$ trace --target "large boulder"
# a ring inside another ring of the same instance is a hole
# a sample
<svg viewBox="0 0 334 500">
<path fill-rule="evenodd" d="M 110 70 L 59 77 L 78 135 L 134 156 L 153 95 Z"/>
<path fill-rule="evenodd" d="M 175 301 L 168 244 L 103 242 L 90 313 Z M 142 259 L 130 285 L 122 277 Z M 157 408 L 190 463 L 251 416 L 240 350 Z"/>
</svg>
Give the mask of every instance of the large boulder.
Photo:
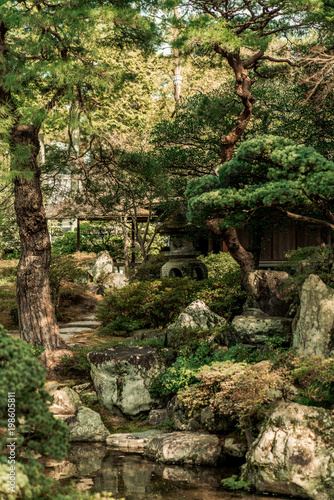
<svg viewBox="0 0 334 500">
<path fill-rule="evenodd" d="M 110 255 L 108 251 L 103 251 L 98 253 L 92 264 L 92 272 L 91 270 L 93 280 L 95 283 L 99 282 L 105 278 L 109 274 L 113 273 L 113 260 Z"/>
<path fill-rule="evenodd" d="M 290 343 L 292 339 L 291 327 L 292 319 L 279 317 L 272 317 L 259 310 L 255 310 L 253 311 L 248 311 L 247 315 L 243 314 L 234 318 L 232 322 L 232 326 L 238 342 L 246 344 L 257 345 L 264 344 L 267 339 L 274 336 L 279 336 L 284 338 Z"/>
<path fill-rule="evenodd" d="M 152 381 L 164 367 L 164 361 L 156 349 L 144 346 L 146 347 L 120 347 L 99 352 L 92 352 L 88 354 L 88 360 L 91 366 L 91 376 L 101 405 L 114 414 L 121 414 L 130 418 L 139 416 L 145 412 L 149 412 L 157 402 L 150 396 L 149 388 Z"/>
<path fill-rule="evenodd" d="M 189 432 L 172 432 L 174 433 L 163 434 L 152 439 L 148 444 L 145 450 L 144 454 L 149 457 L 159 462 L 166 463 L 177 463 L 197 465 L 217 465 L 222 455 L 222 444 L 218 436 L 213 435 Z"/>
<path fill-rule="evenodd" d="M 78 410 L 75 415 L 67 418 L 63 421 L 68 425 L 70 436 L 70 441 L 75 442 L 105 442 L 109 434 L 109 432 L 104 425 L 99 414 L 96 412 L 86 407 L 81 406 Z"/>
<path fill-rule="evenodd" d="M 249 291 L 261 310 L 271 316 L 282 317 L 287 315 L 291 304 L 288 298 L 291 291 L 291 287 L 286 286 L 289 276 L 286 272 L 278 271 L 272 271 L 258 270 L 248 274 L 247 279 L 247 287 Z"/>
<path fill-rule="evenodd" d="M 334 421 L 333 414 L 328 410 L 320 408 L 303 406 L 296 403 L 280 403 L 272 413 L 259 435 L 252 445 L 246 457 L 247 461 L 243 468 L 242 478 L 252 481 L 258 491 L 264 492 L 288 495 L 315 500 L 331 500 L 334 496 Z"/>
<path fill-rule="evenodd" d="M 299 354 L 307 356 L 321 355 L 319 356 L 329 357 L 334 355 L 334 290 L 326 286 L 318 276 L 311 274 L 305 281 L 301 289 L 300 298 L 300 306 L 299 319 L 297 323 L 293 338 L 293 347 L 297 348 Z"/>
<path fill-rule="evenodd" d="M 210 330 L 215 328 L 227 324 L 226 320 L 210 310 L 204 302 L 200 300 L 196 300 L 189 305 L 179 316 L 177 320 L 174 324 L 168 326 L 167 330 L 167 334 L 172 333 L 179 330 L 186 329 L 192 330 L 196 329 L 205 330 Z"/>
</svg>

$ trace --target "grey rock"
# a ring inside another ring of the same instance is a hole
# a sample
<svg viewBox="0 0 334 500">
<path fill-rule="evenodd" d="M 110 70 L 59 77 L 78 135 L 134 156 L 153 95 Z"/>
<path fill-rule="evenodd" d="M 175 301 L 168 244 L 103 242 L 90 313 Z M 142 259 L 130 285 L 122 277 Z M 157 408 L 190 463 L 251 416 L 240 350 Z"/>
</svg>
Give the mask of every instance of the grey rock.
<svg viewBox="0 0 334 500">
<path fill-rule="evenodd" d="M 92 385 L 91 382 L 87 382 L 87 383 L 80 384 L 73 387 L 73 390 L 79 394 L 90 389 Z"/>
<path fill-rule="evenodd" d="M 104 425 L 99 414 L 88 408 L 81 406 L 75 415 L 67 418 L 64 421 L 68 426 L 71 442 L 105 442 L 107 437 L 109 436 L 109 432 Z"/>
<path fill-rule="evenodd" d="M 91 375 L 95 389 L 98 395 L 101 406 L 105 407 L 111 412 L 117 414 L 122 414 L 129 417 L 135 417 L 145 412 L 149 412 L 153 407 L 156 402 L 150 395 L 149 390 L 151 382 L 164 368 L 163 360 L 157 350 L 149 347 L 121 347 L 98 352 L 92 352 L 88 354 L 87 358 L 91 366 Z"/>
<path fill-rule="evenodd" d="M 187 416 L 187 412 L 182 402 L 175 396 L 168 402 L 167 409 L 167 418 L 172 421 L 175 427 L 178 431 L 205 432 L 216 433 L 225 432 L 233 428 L 233 422 L 229 416 L 212 412 L 210 407 L 203 408 L 200 412 L 194 415 L 190 418 Z"/>
<path fill-rule="evenodd" d="M 247 442 L 246 439 L 242 439 L 233 435 L 232 435 L 225 437 L 224 444 L 224 451 L 227 455 L 235 457 L 241 458 L 245 456 L 248 450 Z"/>
<path fill-rule="evenodd" d="M 300 298 L 300 308 L 299 319 L 293 337 L 293 347 L 297 348 L 299 355 L 312 356 L 318 355 L 328 357 L 334 355 L 334 290 L 326 286 L 318 276 L 314 275 L 310 275 L 305 281 L 301 289 Z"/>
<path fill-rule="evenodd" d="M 328 410 L 300 405 L 296 403 L 285 403 L 281 402 L 274 410 L 251 447 L 246 457 L 247 461 L 243 468 L 242 477 L 252 481 L 258 491 L 284 495 L 288 495 L 315 500 L 329 500 L 333 498 L 334 486 L 334 423 L 333 414 Z"/>
<path fill-rule="evenodd" d="M 129 281 L 127 277 L 123 274 L 119 273 L 110 273 L 103 279 L 102 280 L 101 284 L 102 290 L 104 293 L 112 289 L 121 289 L 128 285 Z"/>
<path fill-rule="evenodd" d="M 53 404 L 50 408 L 50 411 L 56 415 L 73 415 L 78 409 L 81 404 L 80 398 L 75 391 L 68 387 L 64 387 L 55 391 L 53 394 Z"/>
<path fill-rule="evenodd" d="M 149 414 L 148 421 L 149 425 L 153 426 L 158 426 L 164 423 L 167 418 L 167 409 L 152 409 Z"/>
<path fill-rule="evenodd" d="M 257 304 L 260 309 L 271 316 L 277 316 L 282 317 L 286 316 L 289 310 L 291 301 L 287 300 L 292 288 L 285 286 L 290 276 L 285 272 L 281 271 L 272 271 L 258 270 L 248 274 L 247 281 L 247 286 Z"/>
<path fill-rule="evenodd" d="M 218 436 L 207 434 L 188 432 L 173 432 L 153 438 L 147 446 L 144 454 L 149 457 L 163 463 L 177 463 L 197 465 L 217 465 L 221 457 L 222 451 L 222 445 Z"/>
<path fill-rule="evenodd" d="M 92 276 L 95 283 L 99 282 L 108 275 L 113 273 L 113 260 L 110 255 L 108 251 L 103 251 L 98 253 L 92 264 Z"/>
<path fill-rule="evenodd" d="M 132 338 L 135 340 L 156 339 L 160 339 L 164 342 L 166 342 L 166 331 L 161 329 L 139 329 L 132 332 Z"/>
<path fill-rule="evenodd" d="M 189 305 L 179 316 L 175 323 L 167 327 L 167 334 L 172 333 L 179 330 L 185 329 L 194 330 L 192 329 L 210 330 L 215 328 L 227 324 L 226 320 L 213 312 L 208 308 L 204 302 L 200 300 L 196 300 Z"/>
<path fill-rule="evenodd" d="M 163 434 L 163 431 L 154 429 L 142 432 L 128 433 L 111 434 L 107 439 L 107 444 L 109 447 L 138 453 L 143 453 L 150 441 L 157 436 Z"/>
<path fill-rule="evenodd" d="M 292 319 L 279 317 L 271 317 L 262 313 L 257 314 L 255 310 L 255 315 L 244 316 L 246 315 L 237 316 L 233 319 L 232 324 L 233 329 L 238 340 L 238 342 L 253 345 L 264 344 L 267 339 L 274 336 L 279 336 L 284 338 L 290 343 L 292 339 L 291 327 Z"/>
</svg>

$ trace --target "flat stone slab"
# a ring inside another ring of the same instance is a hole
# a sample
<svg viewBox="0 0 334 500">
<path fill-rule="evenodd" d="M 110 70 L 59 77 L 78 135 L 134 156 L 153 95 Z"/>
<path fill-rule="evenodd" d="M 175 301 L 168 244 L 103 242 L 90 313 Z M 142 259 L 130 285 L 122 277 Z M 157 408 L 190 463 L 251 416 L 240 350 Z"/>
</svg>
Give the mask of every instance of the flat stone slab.
<svg viewBox="0 0 334 500">
<path fill-rule="evenodd" d="M 207 465 L 212 466 L 217 465 L 222 455 L 222 443 L 217 435 L 192 432 L 173 432 L 154 437 L 147 445 L 144 454 L 150 458 L 162 463 L 188 464 L 193 465 Z"/>
<path fill-rule="evenodd" d="M 91 328 L 86 328 L 83 326 L 63 326 L 65 327 L 60 327 L 60 333 L 64 334 L 65 333 L 71 333 L 75 334 L 76 333 L 82 333 L 88 330 L 91 330 Z"/>
<path fill-rule="evenodd" d="M 161 431 L 153 429 L 147 431 L 131 433 L 122 433 L 109 435 L 107 438 L 107 445 L 115 449 L 119 449 L 129 451 L 140 453 L 144 452 L 147 446 L 152 439 L 164 433 Z"/>
</svg>

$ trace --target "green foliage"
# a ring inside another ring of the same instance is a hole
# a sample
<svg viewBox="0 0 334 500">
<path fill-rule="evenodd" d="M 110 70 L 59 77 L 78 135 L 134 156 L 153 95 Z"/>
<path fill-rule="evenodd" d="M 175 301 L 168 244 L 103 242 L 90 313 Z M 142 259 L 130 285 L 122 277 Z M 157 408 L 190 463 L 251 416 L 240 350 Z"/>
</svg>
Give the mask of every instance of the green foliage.
<svg viewBox="0 0 334 500">
<path fill-rule="evenodd" d="M 279 268 L 280 269 L 287 272 L 291 275 L 288 285 L 292 284 L 296 285 L 296 292 L 310 274 L 316 274 L 330 287 L 334 288 L 334 280 L 332 268 L 334 262 L 333 249 L 328 245 L 315 247 L 315 246 L 300 248 L 296 250 L 290 251 L 286 254 L 287 261 L 281 264 Z"/>
<path fill-rule="evenodd" d="M 209 405 L 215 412 L 231 416 L 240 428 L 251 430 L 258 422 L 262 421 L 278 391 L 283 398 L 288 392 L 288 388 L 291 382 L 291 377 L 286 369 L 272 369 L 271 363 L 264 363 L 260 365 L 249 365 L 245 363 L 234 363 L 230 361 L 212 363 L 210 366 L 204 366 L 197 372 L 198 383 L 179 392 L 178 396 L 187 408 L 190 415 Z"/>
<path fill-rule="evenodd" d="M 220 252 L 216 254 L 212 252 L 205 256 L 199 256 L 198 259 L 202 261 L 207 267 L 208 271 L 208 279 L 226 279 L 227 275 L 231 276 L 231 280 L 236 279 L 240 276 L 240 270 L 238 265 L 228 252 Z"/>
<path fill-rule="evenodd" d="M 221 485 L 225 488 L 232 491 L 250 491 L 252 490 L 252 486 L 251 481 L 246 479 L 246 480 L 242 479 L 235 475 L 234 475 L 230 477 L 222 480 Z"/>
<path fill-rule="evenodd" d="M 31 351 L 33 355 L 33 356 L 38 357 L 45 351 L 45 346 L 36 346 L 32 344 L 29 346 L 31 347 Z"/>
<path fill-rule="evenodd" d="M 121 317 L 117 317 L 109 326 L 112 331 L 116 334 L 117 332 L 124 333 L 124 332 L 128 333 L 141 328 L 141 322 L 137 320 Z"/>
<path fill-rule="evenodd" d="M 223 361 L 233 361 L 239 363 L 245 362 L 249 364 L 255 364 L 265 360 L 269 360 L 277 365 L 284 365 L 287 359 L 289 358 L 291 351 L 288 347 L 283 347 L 286 343 L 286 339 L 279 337 L 273 337 L 268 339 L 263 346 L 255 347 L 241 344 L 237 344 L 229 348 L 223 356 Z"/>
<path fill-rule="evenodd" d="M 312 406 L 323 406 L 327 408 L 331 407 L 334 402 L 334 358 L 325 359 L 319 356 L 315 356 L 313 357 L 296 357 L 293 361 L 293 366 L 292 375 L 294 379 L 294 382 L 301 390 L 299 402 L 302 404 L 306 404 Z"/>
<path fill-rule="evenodd" d="M 136 271 L 134 278 L 135 281 L 149 281 L 161 278 L 160 277 L 160 270 L 163 265 L 168 261 L 167 257 L 163 253 L 159 253 L 148 260 L 143 262 L 140 266 Z"/>
<path fill-rule="evenodd" d="M 189 213 L 191 220 L 199 222 L 215 216 L 220 217 L 223 211 L 224 215 L 222 223 L 224 227 L 241 227 L 251 220 L 260 218 L 272 211 L 278 211 L 283 216 L 287 216 L 286 210 L 293 215 L 306 217 L 305 222 L 314 220 L 315 224 L 321 225 L 323 221 L 330 227 L 330 216 L 326 217 L 326 210 L 334 209 L 334 163 L 327 160 L 312 148 L 301 145 L 297 145 L 289 139 L 272 136 L 263 136 L 243 142 L 232 160 L 219 168 L 219 176 L 205 176 L 198 180 L 189 180 L 186 195 L 189 201 Z"/>
<path fill-rule="evenodd" d="M 50 282 L 52 294 L 52 299 L 55 306 L 57 309 L 59 307 L 60 293 L 61 286 L 66 282 L 73 282 L 78 279 L 84 274 L 83 270 L 79 268 L 76 261 L 72 256 L 68 255 L 64 256 L 60 255 L 53 255 L 52 257 L 50 269 Z"/>
<path fill-rule="evenodd" d="M 0 256 L 5 259 L 16 259 L 20 257 L 20 242 L 18 228 L 15 218 L 9 213 L 2 215 L 0 210 Z"/>
<path fill-rule="evenodd" d="M 8 393 L 15 392 L 15 415 L 16 459 L 21 468 L 22 472 L 28 476 L 29 480 L 25 498 L 44 498 L 44 493 L 48 490 L 50 481 L 45 478 L 42 472 L 43 468 L 34 460 L 29 457 L 29 453 L 34 452 L 60 460 L 66 456 L 68 447 L 68 434 L 67 427 L 60 421 L 54 418 L 53 414 L 49 412 L 49 405 L 52 400 L 51 396 L 44 390 L 45 376 L 45 369 L 40 362 L 33 354 L 31 347 L 22 340 L 14 339 L 10 336 L 0 326 L 0 428 L 7 428 Z M 24 446 L 29 459 L 23 462 L 17 457 Z M 8 443 L 7 433 L 1 436 L 1 446 L 2 450 Z M 5 463 L 4 455 L 1 460 Z"/>
<path fill-rule="evenodd" d="M 173 365 L 164 372 L 159 375 L 151 384 L 150 391 L 153 397 L 170 396 L 177 393 L 178 391 L 198 382 L 197 374 L 203 365 L 209 365 L 222 359 L 223 355 L 221 351 L 214 349 L 214 345 L 212 341 L 203 341 L 199 344 L 197 340 L 197 346 L 193 344 L 181 349 L 180 354 Z M 197 332 L 197 334 L 203 336 L 204 332 Z M 192 331 L 192 336 L 196 333 Z"/>
<path fill-rule="evenodd" d="M 112 323 L 119 318 L 137 321 L 141 328 L 165 326 L 175 321 L 179 313 L 191 302 L 197 299 L 203 300 L 212 310 L 228 319 L 239 311 L 246 297 L 246 293 L 241 288 L 239 271 L 228 273 L 219 278 L 200 281 L 195 281 L 188 278 L 178 279 L 174 278 L 152 281 L 145 281 L 131 284 L 122 289 L 108 293 L 98 307 L 98 318 L 102 321 L 103 327 L 101 331 L 106 334 L 114 332 Z"/>
<path fill-rule="evenodd" d="M 114 235 L 115 229 L 114 225 L 102 223 L 96 223 L 94 224 L 86 222 L 80 224 L 80 251 L 98 253 L 101 251 L 108 251 L 113 259 L 117 261 L 124 259 L 123 252 L 124 241 L 122 237 Z M 64 233 L 61 237 L 56 237 L 52 245 L 52 252 L 56 254 L 66 255 L 74 253 L 77 251 L 77 235 L 76 231 L 70 231 Z M 54 228 L 51 232 L 55 232 Z"/>
</svg>

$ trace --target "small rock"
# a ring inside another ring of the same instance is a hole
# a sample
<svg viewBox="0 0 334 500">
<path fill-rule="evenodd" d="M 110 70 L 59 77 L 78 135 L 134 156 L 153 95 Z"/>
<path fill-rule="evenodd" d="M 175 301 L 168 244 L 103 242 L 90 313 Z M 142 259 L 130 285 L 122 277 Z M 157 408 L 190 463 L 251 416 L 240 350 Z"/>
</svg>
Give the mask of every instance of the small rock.
<svg viewBox="0 0 334 500">
<path fill-rule="evenodd" d="M 213 312 L 208 308 L 204 302 L 200 300 L 196 300 L 189 305 L 179 316 L 175 323 L 167 327 L 167 334 L 172 333 L 178 330 L 187 329 L 191 330 L 193 329 L 210 330 L 215 328 L 227 324 L 226 320 Z"/>
<path fill-rule="evenodd" d="M 79 394 L 90 389 L 92 386 L 91 382 L 87 382 L 87 383 L 80 384 L 73 387 L 73 390 Z"/>
<path fill-rule="evenodd" d="M 248 274 L 247 280 L 248 282 L 248 288 L 251 292 L 253 298 L 261 310 L 271 316 L 278 317 L 285 317 L 289 311 L 290 305 L 289 297 L 292 287 L 284 286 L 289 278 L 288 273 L 281 271 L 274 271 L 258 270 Z"/>
<path fill-rule="evenodd" d="M 49 407 L 51 412 L 57 415 L 73 415 L 78 409 L 81 403 L 80 398 L 77 393 L 68 387 L 64 387 L 60 389 L 55 391 L 53 395 L 53 405 Z"/>
<path fill-rule="evenodd" d="M 154 437 L 146 447 L 145 455 L 159 462 L 166 463 L 177 463 L 197 465 L 217 465 L 221 457 L 222 451 L 222 446 L 218 436 L 214 435 L 188 432 L 174 432 Z"/>
<path fill-rule="evenodd" d="M 101 282 L 102 289 L 104 293 L 112 289 L 121 289 L 128 285 L 129 281 L 127 277 L 123 274 L 119 273 L 111 273 L 106 276 L 106 278 L 102 279 L 102 284 Z"/>
<path fill-rule="evenodd" d="M 225 438 L 224 445 L 224 452 L 228 455 L 235 457 L 241 458 L 245 456 L 248 450 L 248 448 L 246 440 L 242 440 L 241 438 L 237 438 L 234 436 L 228 436 Z"/>
<path fill-rule="evenodd" d="M 49 394 L 53 396 L 53 395 L 58 388 L 59 388 L 59 384 L 57 382 L 51 381 L 50 382 L 46 382 L 44 386 L 45 391 L 49 393 Z"/>
<path fill-rule="evenodd" d="M 152 409 L 149 414 L 148 421 L 149 425 L 153 426 L 158 426 L 164 423 L 167 418 L 167 409 Z"/>
<path fill-rule="evenodd" d="M 83 442 L 105 442 L 109 435 L 108 431 L 104 425 L 99 414 L 88 408 L 81 406 L 75 415 L 70 417 L 66 418 L 65 422 L 68 426 L 70 437 L 70 441 L 74 442 L 78 441 Z"/>
<path fill-rule="evenodd" d="M 163 434 L 163 431 L 153 429 L 148 431 L 131 433 L 127 433 L 111 434 L 107 439 L 107 445 L 113 448 L 140 453 L 143 453 L 145 449 L 151 440 L 157 436 Z"/>
</svg>

